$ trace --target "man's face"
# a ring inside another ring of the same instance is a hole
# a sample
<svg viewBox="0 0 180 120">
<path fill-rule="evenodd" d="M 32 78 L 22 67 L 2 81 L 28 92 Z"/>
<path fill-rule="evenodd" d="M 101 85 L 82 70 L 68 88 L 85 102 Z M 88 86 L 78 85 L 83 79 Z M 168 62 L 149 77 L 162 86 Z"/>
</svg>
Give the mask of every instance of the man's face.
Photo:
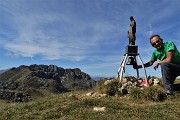
<svg viewBox="0 0 180 120">
<path fill-rule="evenodd" d="M 159 49 L 162 47 L 163 43 L 161 39 L 157 36 L 156 36 L 152 38 L 151 41 L 151 45 L 156 48 Z"/>
</svg>

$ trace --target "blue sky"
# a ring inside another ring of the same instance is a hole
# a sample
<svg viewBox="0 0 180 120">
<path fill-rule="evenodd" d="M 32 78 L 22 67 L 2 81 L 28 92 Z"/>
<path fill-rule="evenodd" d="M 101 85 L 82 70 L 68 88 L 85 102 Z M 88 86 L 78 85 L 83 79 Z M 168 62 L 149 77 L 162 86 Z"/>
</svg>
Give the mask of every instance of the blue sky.
<svg viewBox="0 0 180 120">
<path fill-rule="evenodd" d="M 137 32 L 136 33 L 136 45 L 138 45 L 138 51 L 144 63 L 149 61 L 154 48 L 149 43 L 149 37 L 153 34 L 159 34 L 165 41 L 170 40 L 174 42 L 180 51 L 180 0 L 101 0 L 1 0 L 0 3 L 0 69 L 4 69 L 21 65 L 42 64 L 48 65 L 53 64 L 65 68 L 79 68 L 92 76 L 108 77 L 115 77 L 121 60 L 125 52 L 125 47 L 128 45 L 129 41 L 127 37 L 127 33 L 130 22 L 129 17 L 133 16 L 136 21 Z M 148 75 L 161 76 L 160 68 L 156 71 L 151 67 L 146 69 Z M 126 66 L 126 75 L 136 75 L 136 71 L 130 66 Z M 144 72 L 140 70 L 140 76 Z"/>
</svg>

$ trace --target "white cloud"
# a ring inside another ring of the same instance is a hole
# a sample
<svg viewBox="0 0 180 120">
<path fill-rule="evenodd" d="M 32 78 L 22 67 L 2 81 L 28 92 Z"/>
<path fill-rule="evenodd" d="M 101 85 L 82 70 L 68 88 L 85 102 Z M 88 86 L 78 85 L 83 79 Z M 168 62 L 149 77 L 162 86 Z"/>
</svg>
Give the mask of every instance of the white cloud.
<svg viewBox="0 0 180 120">
<path fill-rule="evenodd" d="M 25 57 L 34 57 L 37 55 L 42 56 L 42 59 L 56 60 L 57 59 L 65 59 L 75 61 L 79 61 L 85 59 L 89 52 L 92 52 L 92 50 L 98 50 L 97 46 L 101 46 L 102 43 L 105 42 L 114 35 L 113 31 L 117 31 L 116 30 L 115 26 L 110 23 L 105 21 L 99 22 L 94 21 L 87 24 L 83 22 L 82 23 L 74 22 L 72 16 L 65 15 L 61 14 L 38 14 L 32 13 L 24 14 L 20 14 L 17 16 L 17 13 L 13 13 L 12 11 L 8 11 L 16 16 L 18 17 L 13 18 L 14 26 L 17 31 L 16 37 L 11 40 L 6 42 L 4 46 L 6 50 L 13 54 Z M 67 25 L 68 26 L 64 26 L 64 24 Z"/>
<path fill-rule="evenodd" d="M 0 23 L 5 23 L 5 28 L 0 27 L 0 46 L 4 48 L 7 52 L 7 55 L 15 57 L 26 57 L 35 58 L 37 55 L 39 59 L 52 60 L 70 60 L 76 63 L 83 61 L 83 64 L 87 64 L 86 68 L 103 69 L 107 68 L 112 69 L 118 68 L 120 60 L 121 60 L 125 51 L 124 47 L 128 43 L 127 32 L 130 22 L 129 17 L 133 15 L 137 23 L 137 42 L 140 54 L 144 60 L 149 60 L 151 53 L 153 50 L 149 43 L 149 36 L 154 33 L 162 34 L 163 35 L 169 33 L 166 31 L 177 30 L 177 32 L 172 35 L 175 35 L 174 39 L 178 40 L 180 36 L 179 37 L 177 26 L 179 26 L 179 1 L 177 0 L 172 1 L 168 0 L 163 0 L 159 2 L 153 0 L 151 1 L 133 0 L 123 1 L 90 0 L 86 1 L 82 0 L 76 1 L 72 1 L 46 0 L 38 0 L 26 1 L 22 0 L 12 1 L 1 1 L 0 12 L 1 18 Z M 174 19 L 178 20 L 171 23 L 170 21 Z"/>
</svg>

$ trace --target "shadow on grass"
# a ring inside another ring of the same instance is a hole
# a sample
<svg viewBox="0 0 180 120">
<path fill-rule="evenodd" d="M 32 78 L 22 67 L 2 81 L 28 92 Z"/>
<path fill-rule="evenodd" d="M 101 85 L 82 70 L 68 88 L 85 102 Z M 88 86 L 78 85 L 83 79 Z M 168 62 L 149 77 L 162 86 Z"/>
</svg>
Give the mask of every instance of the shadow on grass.
<svg viewBox="0 0 180 120">
<path fill-rule="evenodd" d="M 174 91 L 175 91 L 179 93 L 180 93 L 180 83 L 177 83 L 173 85 L 174 87 Z"/>
</svg>

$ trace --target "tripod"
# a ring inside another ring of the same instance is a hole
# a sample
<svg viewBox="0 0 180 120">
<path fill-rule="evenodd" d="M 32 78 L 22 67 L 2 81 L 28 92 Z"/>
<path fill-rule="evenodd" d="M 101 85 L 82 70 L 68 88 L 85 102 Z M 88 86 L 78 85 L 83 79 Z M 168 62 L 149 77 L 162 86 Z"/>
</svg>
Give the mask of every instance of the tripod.
<svg viewBox="0 0 180 120">
<path fill-rule="evenodd" d="M 127 59 L 129 56 L 134 59 L 134 63 L 132 63 L 134 64 L 128 64 L 130 65 L 134 65 L 135 62 L 136 65 L 137 63 L 136 57 L 138 57 L 139 60 L 142 66 L 144 72 L 145 78 L 145 82 L 148 83 L 147 78 L 147 76 L 145 68 L 142 60 L 140 56 L 137 52 L 137 46 L 133 45 L 130 45 L 126 47 L 126 52 L 123 57 L 122 61 L 120 62 L 120 66 L 118 70 L 118 74 L 117 78 L 121 79 L 119 80 L 121 81 L 123 77 L 123 72 L 125 72 L 125 68 L 127 61 Z M 137 74 L 137 78 L 139 78 L 139 72 L 137 68 L 136 70 Z"/>
</svg>

